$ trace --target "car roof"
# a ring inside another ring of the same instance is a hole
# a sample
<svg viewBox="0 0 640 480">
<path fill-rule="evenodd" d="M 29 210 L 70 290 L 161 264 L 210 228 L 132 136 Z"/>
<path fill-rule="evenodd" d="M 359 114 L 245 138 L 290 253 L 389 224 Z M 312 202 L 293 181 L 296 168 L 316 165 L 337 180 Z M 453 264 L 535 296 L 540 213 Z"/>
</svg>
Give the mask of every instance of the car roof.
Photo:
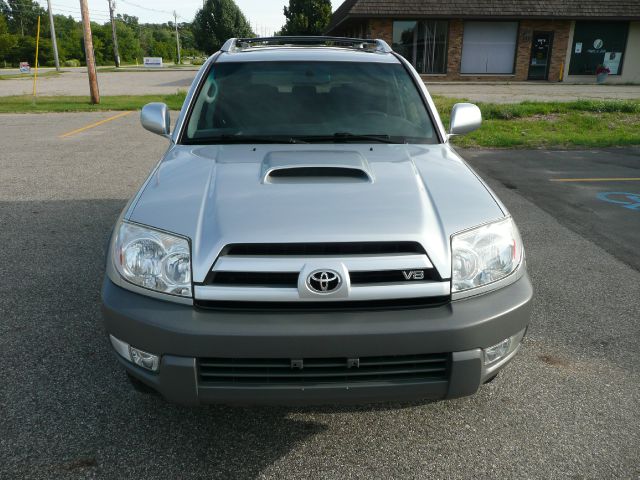
<svg viewBox="0 0 640 480">
<path fill-rule="evenodd" d="M 216 62 L 245 62 L 268 61 L 323 61 L 346 62 L 387 63 L 401 63 L 393 54 L 359 50 L 337 47 L 296 46 L 294 47 L 286 46 L 271 46 L 269 47 L 260 47 L 250 48 L 235 52 L 224 52 L 217 58 Z"/>
<path fill-rule="evenodd" d="M 379 63 L 400 63 L 387 43 L 382 40 L 319 36 L 279 36 L 277 37 L 249 38 L 233 38 L 228 40 L 221 49 L 221 54 L 216 61 L 220 62 L 282 61 L 331 61 Z"/>
</svg>

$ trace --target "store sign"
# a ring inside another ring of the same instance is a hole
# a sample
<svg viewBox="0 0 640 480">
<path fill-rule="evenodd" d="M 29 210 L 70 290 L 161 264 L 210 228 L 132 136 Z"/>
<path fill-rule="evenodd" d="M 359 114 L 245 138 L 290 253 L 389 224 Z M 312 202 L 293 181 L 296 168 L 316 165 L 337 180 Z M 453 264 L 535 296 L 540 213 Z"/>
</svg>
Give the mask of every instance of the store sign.
<svg viewBox="0 0 640 480">
<path fill-rule="evenodd" d="M 144 67 L 155 68 L 159 68 L 163 67 L 163 61 L 162 57 L 144 57 L 143 59 Z"/>
</svg>

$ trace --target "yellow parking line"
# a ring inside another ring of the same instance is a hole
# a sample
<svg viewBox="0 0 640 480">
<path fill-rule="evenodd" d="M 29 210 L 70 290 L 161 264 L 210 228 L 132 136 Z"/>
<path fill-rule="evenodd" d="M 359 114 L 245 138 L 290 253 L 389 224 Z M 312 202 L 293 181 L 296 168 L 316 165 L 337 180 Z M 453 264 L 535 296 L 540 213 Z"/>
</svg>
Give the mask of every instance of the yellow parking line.
<svg viewBox="0 0 640 480">
<path fill-rule="evenodd" d="M 131 110 L 126 112 L 122 112 L 118 114 L 100 121 L 91 124 L 75 130 L 66 133 L 59 136 L 59 138 L 66 138 L 93 128 L 133 113 Z"/>
<path fill-rule="evenodd" d="M 624 181 L 640 181 L 640 177 L 616 177 L 614 178 L 570 178 L 550 179 L 550 181 L 555 182 L 601 182 Z"/>
</svg>

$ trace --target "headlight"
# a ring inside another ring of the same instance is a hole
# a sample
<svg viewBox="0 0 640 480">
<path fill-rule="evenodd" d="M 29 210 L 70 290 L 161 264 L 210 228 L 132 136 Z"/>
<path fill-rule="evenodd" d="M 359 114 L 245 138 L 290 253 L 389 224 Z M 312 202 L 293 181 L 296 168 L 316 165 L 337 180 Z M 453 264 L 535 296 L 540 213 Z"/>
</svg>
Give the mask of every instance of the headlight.
<svg viewBox="0 0 640 480">
<path fill-rule="evenodd" d="M 169 294 L 188 297 L 192 296 L 190 246 L 186 239 L 163 232 L 129 223 L 124 222 L 120 225 L 116 238 L 113 258 L 116 269 L 123 278 L 133 284 L 152 290 Z"/>
<path fill-rule="evenodd" d="M 522 243 L 516 226 L 511 218 L 479 227 L 472 230 L 457 234 L 452 237 L 452 292 L 458 292 L 478 287 L 495 282 L 513 273 L 521 262 L 522 254 Z"/>
</svg>

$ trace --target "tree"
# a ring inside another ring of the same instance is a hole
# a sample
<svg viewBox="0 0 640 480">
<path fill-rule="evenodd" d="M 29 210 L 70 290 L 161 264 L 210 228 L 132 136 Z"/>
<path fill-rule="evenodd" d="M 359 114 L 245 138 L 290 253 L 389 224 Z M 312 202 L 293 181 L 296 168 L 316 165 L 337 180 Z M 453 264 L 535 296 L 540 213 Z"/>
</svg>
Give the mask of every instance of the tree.
<svg viewBox="0 0 640 480">
<path fill-rule="evenodd" d="M 69 60 L 80 60 L 84 59 L 84 47 L 82 26 L 80 22 L 75 21 L 71 16 L 55 15 L 54 19 L 58 43 L 59 57 L 62 62 Z"/>
<path fill-rule="evenodd" d="M 53 52 L 50 38 L 48 18 L 43 10 L 32 0 L 0 0 L 0 66 L 10 65 L 16 67 L 20 61 L 28 61 L 33 65 L 35 53 L 37 15 L 42 13 L 39 52 L 39 65 L 53 65 Z M 116 24 L 121 60 L 132 63 L 144 56 L 160 56 L 170 60 L 176 56 L 176 44 L 173 24 L 140 24 L 137 17 L 126 15 L 117 15 Z M 74 60 L 83 62 L 85 58 L 82 23 L 69 16 L 55 14 L 54 19 L 58 43 L 59 58 L 63 62 Z M 111 22 L 100 23 L 92 21 L 92 28 L 94 40 L 95 57 L 98 64 L 111 64 L 113 57 Z M 180 23 L 182 50 L 193 56 L 201 56 L 202 52 L 196 49 L 190 23 Z"/>
<path fill-rule="evenodd" d="M 207 0 L 202 9 L 197 12 L 192 27 L 195 43 L 198 49 L 210 54 L 218 50 L 227 39 L 235 37 L 252 37 L 254 36 L 249 23 L 240 9 L 233 0 Z"/>
<path fill-rule="evenodd" d="M 289 7 L 284 6 L 284 14 L 287 20 L 280 33 L 282 35 L 321 35 L 329 24 L 332 12 L 330 0 L 289 0 Z"/>
<path fill-rule="evenodd" d="M 129 62 L 134 63 L 137 58 L 141 58 L 143 54 L 140 44 L 140 40 L 137 36 L 137 32 L 138 28 L 133 29 L 130 25 L 120 22 L 116 22 L 116 27 L 121 59 L 124 62 Z M 109 38 L 109 43 L 108 47 L 112 49 L 112 38 Z"/>
<path fill-rule="evenodd" d="M 0 2 L 0 9 L 7 19 L 8 23 L 9 32 L 15 34 L 19 34 L 20 36 L 31 35 L 35 36 L 37 21 L 38 16 L 44 17 L 47 13 L 40 5 L 32 0 L 9 0 Z"/>
<path fill-rule="evenodd" d="M 0 12 L 0 57 L 5 57 L 16 47 L 17 43 L 17 36 L 10 33 L 9 34 L 7 22 L 3 14 Z"/>
</svg>

